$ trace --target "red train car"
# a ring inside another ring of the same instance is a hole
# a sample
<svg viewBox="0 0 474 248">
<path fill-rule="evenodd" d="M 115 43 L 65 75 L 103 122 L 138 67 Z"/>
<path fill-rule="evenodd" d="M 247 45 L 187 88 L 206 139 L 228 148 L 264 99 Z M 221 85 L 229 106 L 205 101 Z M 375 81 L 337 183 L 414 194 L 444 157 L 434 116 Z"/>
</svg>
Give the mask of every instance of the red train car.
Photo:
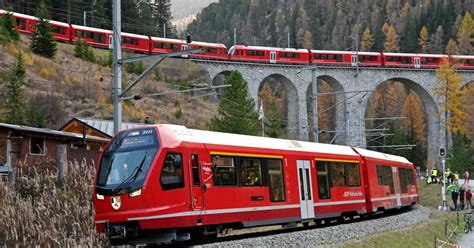
<svg viewBox="0 0 474 248">
<path fill-rule="evenodd" d="M 358 148 L 353 149 L 361 155 L 363 171 L 365 171 L 364 178 L 369 186 L 367 189 L 367 210 L 373 212 L 413 205 L 419 202 L 418 191 L 415 180 L 416 176 L 413 164 L 406 159 L 402 157 L 382 153 Z"/>
<path fill-rule="evenodd" d="M 342 51 L 316 50 L 311 50 L 311 63 L 315 64 L 324 65 L 350 66 L 380 66 L 382 62 L 382 57 L 380 53 L 372 52 L 364 52 Z"/>
<path fill-rule="evenodd" d="M 249 62 L 266 63 L 279 64 L 308 64 L 311 58 L 308 50 L 304 49 L 285 48 L 263 47 L 259 46 L 255 46 L 233 45 L 229 50 L 229 55 L 230 60 L 236 61 Z"/>
<path fill-rule="evenodd" d="M 189 49 L 198 49 L 200 48 L 204 50 L 204 52 L 197 54 L 192 54 L 188 56 L 192 58 L 207 59 L 211 59 L 226 60 L 228 57 L 227 51 L 227 47 L 223 44 L 219 43 L 211 43 L 205 42 L 193 41 L 192 43 L 188 44 L 187 44 Z"/>
<path fill-rule="evenodd" d="M 399 53 L 382 53 L 383 61 L 383 65 L 387 67 L 401 67 L 422 68 L 426 69 L 431 68 L 438 68 L 440 64 L 441 64 L 447 59 L 447 55 L 425 54 L 421 54 Z"/>
<path fill-rule="evenodd" d="M 151 53 L 154 54 L 160 54 L 174 52 L 185 50 L 188 50 L 188 47 L 186 41 L 182 40 L 165 38 L 155 37 L 150 37 L 151 39 Z"/>
<path fill-rule="evenodd" d="M 72 30 L 71 31 L 71 42 L 78 42 L 79 38 L 84 40 L 90 45 L 94 47 L 103 48 L 107 49 L 112 48 L 112 31 L 108 30 L 82 26 L 78 25 L 71 25 Z"/>
<path fill-rule="evenodd" d="M 152 125 L 124 131 L 118 134 L 105 149 L 101 157 L 95 181 L 94 200 L 96 211 L 96 227 L 99 232 L 106 232 L 113 243 L 157 243 L 188 239 L 192 236 L 216 236 L 219 231 L 228 228 L 241 228 L 273 224 L 301 223 L 366 214 L 379 209 L 366 200 L 378 196 L 368 187 L 373 187 L 373 178 L 377 178 L 375 165 L 369 161 L 375 160 L 379 155 L 367 154 L 350 147 L 212 132 L 188 129 L 182 126 L 170 125 Z M 390 198 L 382 201 L 387 208 L 415 204 L 418 198 L 412 198 L 405 204 L 393 205 Z M 399 164 L 402 158 L 388 157 L 382 161 L 387 165 Z M 402 167 L 413 174 L 413 168 L 407 161 Z M 408 189 L 411 195 L 417 194 L 416 187 Z"/>
<path fill-rule="evenodd" d="M 455 60 L 459 69 L 474 69 L 474 56 L 462 55 L 453 55 L 453 57 Z"/>
<path fill-rule="evenodd" d="M 121 33 L 122 41 L 122 49 L 125 51 L 150 54 L 150 45 L 151 41 L 149 36 L 139 35 L 128 33 L 123 32 Z"/>
</svg>

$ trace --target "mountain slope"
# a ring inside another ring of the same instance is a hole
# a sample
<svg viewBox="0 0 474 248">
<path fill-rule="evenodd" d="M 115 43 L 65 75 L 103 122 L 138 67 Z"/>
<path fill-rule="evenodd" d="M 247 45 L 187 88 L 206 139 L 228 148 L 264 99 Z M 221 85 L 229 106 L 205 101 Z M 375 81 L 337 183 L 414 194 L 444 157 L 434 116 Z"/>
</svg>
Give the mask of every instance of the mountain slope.
<svg viewBox="0 0 474 248">
<path fill-rule="evenodd" d="M 454 31 L 460 23 L 456 20 L 467 11 L 474 12 L 474 0 L 423 0 L 419 1 L 403 0 L 305 0 L 286 1 L 266 0 L 243 0 L 241 1 L 220 1 L 207 7 L 200 13 L 195 21 L 188 26 L 188 31 L 193 34 L 195 40 L 205 40 L 213 42 L 222 42 L 228 45 L 233 44 L 233 30 L 236 29 L 237 37 L 237 43 L 245 43 L 255 45 L 286 47 L 289 33 L 292 47 L 310 47 L 318 49 L 332 49 L 345 50 L 355 46 L 355 42 L 351 36 L 358 32 L 361 36 L 365 28 L 369 27 L 374 35 L 375 44 L 372 50 L 380 52 L 383 48 L 383 35 L 382 26 L 386 22 L 394 26 L 399 38 L 401 52 L 415 52 L 419 50 L 418 43 L 418 35 L 422 26 L 427 26 L 429 34 L 433 34 L 440 25 L 444 31 L 443 48 L 451 37 L 455 36 Z"/>
</svg>

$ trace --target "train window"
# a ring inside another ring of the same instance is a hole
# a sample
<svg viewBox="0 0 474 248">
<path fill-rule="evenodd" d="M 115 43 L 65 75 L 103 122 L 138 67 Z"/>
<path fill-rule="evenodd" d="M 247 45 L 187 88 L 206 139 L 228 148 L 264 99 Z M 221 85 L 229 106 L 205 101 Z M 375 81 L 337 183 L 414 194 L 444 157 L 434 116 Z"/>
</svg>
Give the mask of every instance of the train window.
<svg viewBox="0 0 474 248">
<path fill-rule="evenodd" d="M 330 191 L 331 183 L 329 179 L 330 177 L 330 171 L 328 167 L 329 166 L 329 162 L 321 161 L 317 161 L 316 166 L 317 166 L 316 170 L 317 174 L 318 192 L 319 199 L 328 199 L 332 196 L 330 196 Z"/>
<path fill-rule="evenodd" d="M 334 163 L 331 165 L 332 171 L 332 185 L 336 187 L 341 186 L 345 186 L 344 169 L 344 164 L 342 163 Z"/>
<path fill-rule="evenodd" d="M 105 35 L 103 34 L 98 33 L 94 33 L 93 36 L 93 41 L 97 43 L 105 43 Z"/>
<path fill-rule="evenodd" d="M 196 154 L 192 154 L 191 157 L 192 167 L 193 185 L 196 186 L 200 186 L 199 168 L 198 163 L 198 155 Z"/>
<path fill-rule="evenodd" d="M 343 60 L 343 59 L 342 55 L 336 55 L 336 61 L 338 62 L 342 62 Z"/>
<path fill-rule="evenodd" d="M 124 44 L 133 45 L 137 45 L 139 44 L 139 40 L 134 38 L 124 37 L 123 36 L 122 40 Z"/>
<path fill-rule="evenodd" d="M 346 163 L 345 166 L 345 171 L 347 183 L 347 186 L 352 187 L 356 186 L 360 186 L 360 177 L 359 164 L 355 163 Z"/>
<path fill-rule="evenodd" d="M 212 156 L 213 166 L 213 177 L 214 185 L 217 186 L 232 186 L 237 185 L 236 176 L 236 172 L 234 162 L 234 158 L 225 156 L 215 155 L 216 156 Z"/>
<path fill-rule="evenodd" d="M 379 185 L 385 185 L 390 187 L 390 190 L 391 194 L 394 194 L 394 188 L 392 174 L 392 169 L 390 166 L 378 165 L 377 166 L 377 174 Z"/>
<path fill-rule="evenodd" d="M 262 171 L 261 160 L 256 158 L 241 158 L 240 161 L 240 165 L 241 181 L 243 186 L 259 186 L 263 185 L 262 180 Z"/>
<path fill-rule="evenodd" d="M 20 29 L 25 30 L 26 28 L 26 20 L 17 18 L 16 21 L 17 25 Z"/>
<path fill-rule="evenodd" d="M 64 34 L 62 35 L 66 34 L 67 30 L 65 28 L 56 26 L 51 26 L 51 30 L 53 33 L 62 34 Z"/>
<path fill-rule="evenodd" d="M 358 56 L 360 57 L 360 61 L 377 61 L 377 56 Z"/>
<path fill-rule="evenodd" d="M 163 190 L 168 190 L 182 188 L 184 187 L 183 164 L 182 159 L 182 155 L 179 153 L 168 153 L 165 158 L 162 169 L 160 180 Z"/>
<path fill-rule="evenodd" d="M 261 57 L 264 56 L 264 51 L 253 50 L 249 50 L 245 53 L 249 56 L 257 56 Z"/>
<path fill-rule="evenodd" d="M 298 53 L 291 53 L 285 52 L 281 52 L 279 53 L 281 58 L 299 58 L 300 56 L 300 54 Z"/>
<path fill-rule="evenodd" d="M 467 59 L 465 64 L 466 64 L 470 66 L 474 66 L 474 59 Z"/>
<path fill-rule="evenodd" d="M 408 176 L 409 172 L 408 170 L 403 168 L 399 168 L 400 185 L 401 191 L 402 193 L 406 193 L 408 192 L 408 188 L 407 186 L 409 182 Z"/>
<path fill-rule="evenodd" d="M 285 201 L 286 199 L 284 183 L 284 175 L 283 173 L 282 160 L 270 159 L 268 160 L 267 161 L 269 178 L 270 200 L 270 201 L 275 202 Z"/>
<path fill-rule="evenodd" d="M 427 62 L 427 58 L 422 58 L 421 60 L 421 64 L 426 64 Z"/>
</svg>

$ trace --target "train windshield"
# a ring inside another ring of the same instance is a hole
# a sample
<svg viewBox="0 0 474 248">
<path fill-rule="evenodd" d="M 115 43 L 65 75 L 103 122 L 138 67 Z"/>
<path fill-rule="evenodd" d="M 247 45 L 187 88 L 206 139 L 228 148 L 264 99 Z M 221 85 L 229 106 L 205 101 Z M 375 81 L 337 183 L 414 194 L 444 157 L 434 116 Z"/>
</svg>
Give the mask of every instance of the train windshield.
<svg viewBox="0 0 474 248">
<path fill-rule="evenodd" d="M 154 128 L 148 128 L 144 129 L 125 131 L 115 138 L 105 151 L 100 162 L 100 166 L 97 181 L 97 186 L 101 188 L 102 193 L 110 193 L 114 194 L 121 193 L 125 193 L 142 187 L 145 178 L 159 147 L 157 136 Z"/>
</svg>

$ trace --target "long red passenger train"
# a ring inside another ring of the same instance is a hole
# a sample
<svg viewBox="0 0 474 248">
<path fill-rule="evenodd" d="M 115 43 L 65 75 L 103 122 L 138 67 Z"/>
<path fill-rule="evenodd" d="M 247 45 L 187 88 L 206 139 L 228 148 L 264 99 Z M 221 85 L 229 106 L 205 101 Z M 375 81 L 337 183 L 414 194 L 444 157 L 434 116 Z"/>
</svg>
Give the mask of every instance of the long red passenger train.
<svg viewBox="0 0 474 248">
<path fill-rule="evenodd" d="M 229 228 L 234 229 L 274 224 L 319 223 L 323 220 L 363 216 L 390 209 L 404 208 L 418 203 L 418 195 L 413 164 L 402 157 L 352 147 L 196 130 L 176 125 L 150 125 L 119 132 L 102 153 L 95 180 L 94 203 L 96 210 L 95 222 L 97 231 L 106 232 L 113 244 L 166 243 L 194 238 L 215 237 L 220 232 Z"/>
<path fill-rule="evenodd" d="M 312 64 L 321 66 L 372 67 L 429 69 L 437 68 L 448 59 L 448 55 L 399 53 L 362 52 L 348 51 L 335 51 L 269 47 L 257 46 L 235 45 L 228 49 L 224 44 L 194 41 L 188 43 L 184 40 L 148 36 L 126 33 L 122 33 L 122 49 L 129 52 L 145 54 L 158 54 L 202 48 L 204 51 L 198 54 L 185 55 L 181 57 L 186 58 L 239 62 L 298 65 Z M 54 37 L 61 42 L 73 43 L 77 42 L 79 37 L 93 47 L 107 49 L 112 49 L 112 31 L 108 30 L 69 24 L 50 20 Z M 21 33 L 29 35 L 33 32 L 38 21 L 36 17 L 17 13 L 11 13 L 16 22 L 16 27 Z M 474 70 L 474 56 L 455 55 L 451 57 L 456 60 L 458 69 Z M 6 14 L 5 10 L 0 10 L 0 16 Z"/>
</svg>

